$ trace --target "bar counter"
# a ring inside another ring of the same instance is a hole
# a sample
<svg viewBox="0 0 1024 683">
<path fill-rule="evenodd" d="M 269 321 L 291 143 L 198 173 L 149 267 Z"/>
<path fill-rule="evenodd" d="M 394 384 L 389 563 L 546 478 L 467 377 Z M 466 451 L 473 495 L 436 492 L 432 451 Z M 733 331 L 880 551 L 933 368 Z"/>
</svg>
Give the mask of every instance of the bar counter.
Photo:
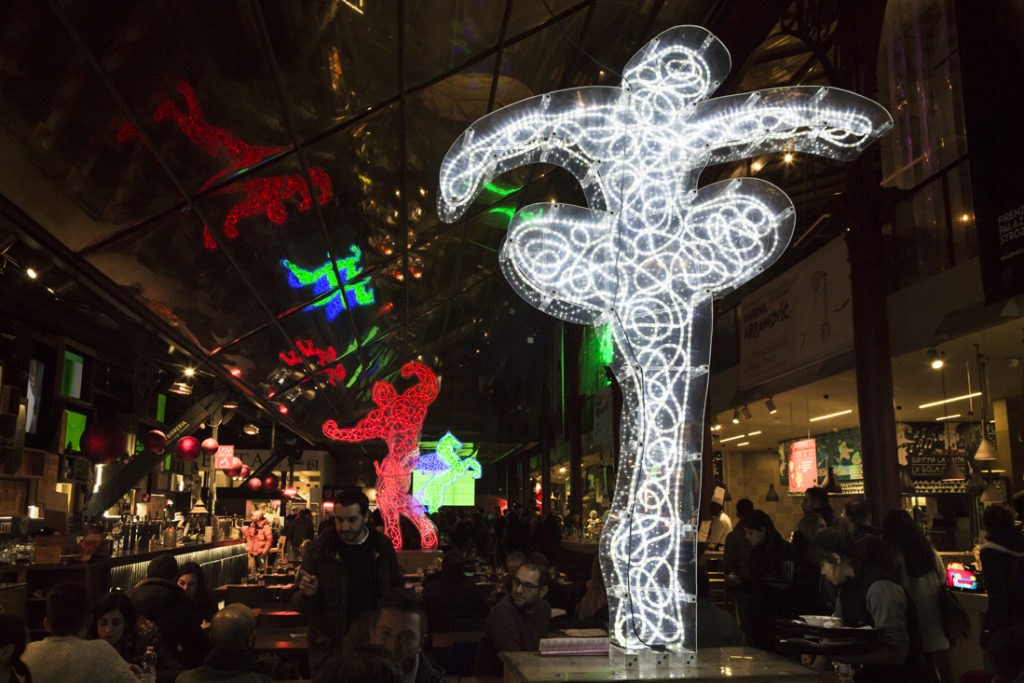
<svg viewBox="0 0 1024 683">
<path fill-rule="evenodd" d="M 207 586 L 211 587 L 238 581 L 247 572 L 247 564 L 244 539 L 231 539 L 206 543 L 186 544 L 170 548 L 158 548 L 117 554 L 109 559 L 110 572 L 109 585 L 113 588 L 129 589 L 144 578 L 149 561 L 161 553 L 174 555 L 179 565 L 191 561 L 196 562 L 203 568 Z"/>
<path fill-rule="evenodd" d="M 827 681 L 835 679 L 832 670 L 824 672 L 815 670 L 774 654 L 759 649 L 746 647 L 700 648 L 697 652 L 697 664 L 691 667 L 627 670 L 622 666 L 611 664 L 608 656 L 543 656 L 536 652 L 510 652 L 498 654 L 505 665 L 504 683 L 519 683 L 631 681 L 684 681 L 695 682 L 739 680 L 749 683 L 783 680 L 806 681 Z"/>
</svg>

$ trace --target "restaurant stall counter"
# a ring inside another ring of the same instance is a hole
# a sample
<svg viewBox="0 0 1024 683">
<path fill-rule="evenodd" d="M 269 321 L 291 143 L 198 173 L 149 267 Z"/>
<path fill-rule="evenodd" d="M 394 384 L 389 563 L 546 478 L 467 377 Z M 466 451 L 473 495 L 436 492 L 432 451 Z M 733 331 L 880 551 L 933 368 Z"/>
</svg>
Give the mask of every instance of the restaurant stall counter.
<svg viewBox="0 0 1024 683">
<path fill-rule="evenodd" d="M 190 561 L 196 562 L 203 568 L 207 586 L 211 587 L 239 581 L 248 569 L 244 539 L 231 539 L 207 543 L 187 544 L 169 548 L 158 547 L 146 550 L 117 554 L 109 559 L 110 571 L 109 584 L 111 588 L 129 589 L 145 578 L 146 571 L 149 561 L 161 554 L 173 554 L 179 566 Z"/>
<path fill-rule="evenodd" d="M 505 666 L 504 683 L 520 683 L 634 681 L 684 681 L 697 682 L 731 680 L 740 680 L 746 683 L 757 683 L 781 680 L 804 681 L 834 681 L 834 671 L 817 671 L 786 658 L 754 648 L 744 647 L 726 647 L 722 648 L 702 648 L 697 651 L 697 663 L 690 667 L 631 670 L 621 664 L 613 664 L 608 656 L 558 656 L 542 655 L 537 652 L 508 652 L 498 654 Z"/>
</svg>

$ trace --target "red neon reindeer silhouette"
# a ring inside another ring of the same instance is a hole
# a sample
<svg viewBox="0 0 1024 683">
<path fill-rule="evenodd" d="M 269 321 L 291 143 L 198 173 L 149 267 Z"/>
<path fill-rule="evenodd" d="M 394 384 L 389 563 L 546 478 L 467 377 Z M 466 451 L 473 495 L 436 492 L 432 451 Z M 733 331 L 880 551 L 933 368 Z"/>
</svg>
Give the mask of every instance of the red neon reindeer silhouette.
<svg viewBox="0 0 1024 683">
<path fill-rule="evenodd" d="M 177 89 L 184 99 L 187 111 L 183 111 L 170 99 L 163 100 L 153 115 L 154 121 L 173 120 L 198 148 L 211 156 L 226 158 L 230 161 L 227 167 L 210 178 L 200 190 L 205 190 L 220 179 L 253 166 L 268 157 L 283 151 L 285 147 L 251 146 L 231 131 L 214 126 L 208 122 L 190 84 L 183 81 L 178 83 Z M 272 222 L 279 225 L 286 222 L 288 214 L 283 201 L 298 195 L 298 211 L 308 211 L 312 205 L 312 198 L 307 184 L 299 173 L 282 176 L 251 178 L 217 191 L 214 193 L 243 192 L 245 197 L 230 209 L 223 223 L 223 233 L 231 240 L 238 236 L 237 223 L 242 218 L 265 213 Z M 333 194 L 330 179 L 322 168 L 314 166 L 309 169 L 312 181 L 318 191 L 317 202 L 322 205 L 327 203 Z M 130 123 L 124 122 L 116 138 L 121 141 L 138 136 L 138 132 Z M 216 249 L 216 243 L 208 227 L 204 226 L 203 242 L 207 249 Z"/>
<path fill-rule="evenodd" d="M 412 472 L 419 459 L 418 442 L 421 429 L 428 407 L 438 396 L 438 386 L 435 374 L 426 366 L 417 362 L 408 362 L 400 369 L 403 377 L 415 376 L 419 382 L 399 396 L 390 382 L 378 381 L 372 387 L 372 398 L 378 408 L 373 410 L 354 427 L 340 429 L 332 419 L 323 424 L 323 433 L 331 439 L 354 442 L 380 438 L 386 440 L 389 450 L 382 463 L 374 462 L 377 475 L 377 502 L 384 520 L 385 532 L 397 550 L 402 548 L 402 540 L 398 520 L 400 514 L 412 521 L 419 531 L 423 549 L 431 549 L 437 546 L 436 529 L 424 512 L 420 503 L 409 494 Z"/>
</svg>

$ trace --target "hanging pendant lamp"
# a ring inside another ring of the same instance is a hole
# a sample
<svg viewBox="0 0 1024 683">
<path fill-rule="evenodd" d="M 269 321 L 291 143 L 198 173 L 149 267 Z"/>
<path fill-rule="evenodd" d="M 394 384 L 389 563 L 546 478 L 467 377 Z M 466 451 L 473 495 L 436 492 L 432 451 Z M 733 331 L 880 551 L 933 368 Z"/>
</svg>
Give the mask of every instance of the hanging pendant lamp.
<svg viewBox="0 0 1024 683">
<path fill-rule="evenodd" d="M 949 458 L 945 469 L 942 475 L 942 481 L 964 481 L 966 478 L 963 471 L 956 462 L 952 452 L 947 451 Z"/>
<path fill-rule="evenodd" d="M 769 488 L 767 493 L 764 499 L 769 502 L 777 502 L 780 500 L 778 495 L 775 490 L 773 484 L 769 484 Z"/>
</svg>

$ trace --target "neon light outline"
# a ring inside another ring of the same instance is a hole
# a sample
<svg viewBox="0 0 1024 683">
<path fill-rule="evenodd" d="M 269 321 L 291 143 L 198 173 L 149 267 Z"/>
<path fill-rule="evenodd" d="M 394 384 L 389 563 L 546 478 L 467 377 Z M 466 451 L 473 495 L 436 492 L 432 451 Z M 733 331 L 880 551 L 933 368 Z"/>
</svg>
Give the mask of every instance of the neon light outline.
<svg viewBox="0 0 1024 683">
<path fill-rule="evenodd" d="M 343 278 L 343 287 L 339 282 L 328 256 L 329 260 L 311 271 L 284 259 L 280 262 L 289 271 L 288 282 L 291 287 L 296 289 L 312 285 L 314 295 L 318 296 L 334 291 L 334 295 L 323 298 L 304 308 L 304 312 L 323 307 L 327 321 L 333 321 L 343 309 L 369 305 L 375 302 L 375 294 L 372 288 L 370 275 L 356 282 L 351 280 L 364 270 L 358 263 L 361 256 L 361 249 L 355 245 L 350 245 L 351 256 L 336 260 L 338 274 Z"/>
<path fill-rule="evenodd" d="M 472 457 L 460 458 L 456 452 L 463 444 L 449 430 L 437 443 L 436 452 L 420 456 L 420 463 L 416 469 L 423 472 L 429 471 L 422 468 L 424 460 L 433 454 L 443 466 L 441 470 L 432 470 L 434 474 L 419 492 L 415 492 L 414 496 L 426 506 L 429 513 L 434 513 L 441 507 L 448 488 L 460 478 L 468 473 L 475 479 L 480 479 L 482 472 L 482 467 L 478 460 Z"/>
<path fill-rule="evenodd" d="M 419 436 L 429 405 L 437 398 L 438 386 L 435 374 L 424 364 L 413 361 L 402 366 L 401 375 L 406 378 L 414 376 L 419 381 L 400 396 L 392 385 L 385 381 L 374 382 L 371 396 L 378 408 L 372 410 L 354 427 L 340 428 L 333 419 L 323 423 L 323 432 L 329 439 L 353 442 L 378 439 L 386 440 L 389 452 L 382 462 L 374 462 L 377 475 L 377 503 L 384 520 L 385 532 L 397 550 L 402 548 L 402 539 L 398 521 L 398 515 L 406 516 L 418 529 L 424 550 L 437 547 L 437 536 L 435 526 L 424 513 L 421 504 L 408 493 L 411 481 L 411 472 L 416 466 L 419 455 Z"/>
<path fill-rule="evenodd" d="M 776 260 L 790 240 L 794 221 L 792 203 L 780 189 L 759 179 L 743 178 L 697 187 L 700 173 L 707 164 L 729 162 L 777 150 L 798 151 L 849 160 L 891 127 L 891 116 L 878 104 L 847 91 L 824 87 L 788 87 L 708 99 L 729 72 L 730 58 L 724 44 L 704 28 L 678 25 L 654 38 L 626 63 L 622 87 L 590 86 L 549 93 L 509 105 L 474 122 L 453 144 L 441 166 L 438 212 L 449 223 L 463 214 L 484 183 L 513 168 L 542 161 L 570 170 L 583 188 L 588 207 L 544 203 L 524 208 L 512 221 L 500 255 L 501 268 L 515 290 L 532 305 L 564 321 L 594 325 L 611 323 L 616 347 L 613 370 L 623 390 L 622 454 L 612 506 L 600 543 L 600 558 L 608 593 L 612 644 L 630 651 L 662 646 L 692 661 L 695 636 L 697 498 L 712 325 L 712 297 L 740 285 Z"/>
<path fill-rule="evenodd" d="M 314 346 L 312 340 L 302 340 L 296 339 L 295 344 L 304 358 L 311 358 L 317 361 L 314 365 L 316 375 L 322 374 L 326 375 L 331 386 L 336 386 L 336 382 L 345 380 L 345 368 L 340 364 L 336 364 L 337 354 L 333 346 L 328 346 L 325 350 Z M 279 357 L 289 366 L 301 365 L 302 360 L 294 350 L 279 352 Z M 305 377 L 302 382 L 308 381 L 312 377 Z"/>
<path fill-rule="evenodd" d="M 175 122 L 180 130 L 201 150 L 211 156 L 229 159 L 227 167 L 215 174 L 201 187 L 202 191 L 224 178 L 252 167 L 267 158 L 285 151 L 287 147 L 267 147 L 250 145 L 231 131 L 209 123 L 191 85 L 181 80 L 175 87 L 185 101 L 187 111 L 183 111 L 171 99 L 165 99 L 153 114 L 154 121 L 161 122 L 169 118 Z M 247 179 L 217 191 L 213 194 L 242 192 L 245 196 L 229 210 L 222 227 L 225 237 L 235 239 L 238 235 L 237 224 L 241 218 L 264 214 L 275 224 L 284 224 L 288 217 L 283 201 L 298 195 L 297 209 L 301 212 L 309 210 L 313 204 L 310 189 L 300 173 L 279 176 Z M 330 178 L 322 167 L 312 166 L 310 170 L 311 180 L 318 190 L 317 203 L 323 205 L 330 201 L 332 194 Z M 123 122 L 115 138 L 120 142 L 140 135 L 130 122 Z M 216 249 L 216 243 L 208 227 L 204 225 L 203 242 L 206 249 Z"/>
</svg>

